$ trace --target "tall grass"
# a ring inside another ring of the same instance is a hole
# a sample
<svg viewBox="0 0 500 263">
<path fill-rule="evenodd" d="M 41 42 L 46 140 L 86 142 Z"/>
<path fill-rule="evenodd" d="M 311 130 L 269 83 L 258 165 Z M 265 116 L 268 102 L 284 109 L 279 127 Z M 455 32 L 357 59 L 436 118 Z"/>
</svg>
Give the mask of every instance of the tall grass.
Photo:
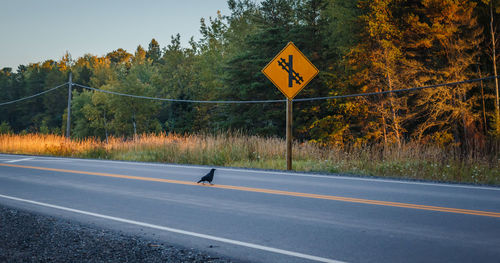
<svg viewBox="0 0 500 263">
<path fill-rule="evenodd" d="M 236 134 L 202 135 L 190 135 L 182 136 L 173 134 L 143 135 L 128 140 L 121 138 L 110 138 L 107 143 L 91 138 L 80 140 L 70 140 L 62 136 L 54 135 L 30 134 L 24 135 L 0 134 L 0 152 L 9 153 L 123 160 L 208 165 L 271 169 L 286 169 L 285 153 L 286 149 L 284 140 L 277 138 L 266 138 Z M 446 148 L 412 142 L 404 144 L 399 149 L 396 145 L 389 147 L 383 147 L 379 145 L 360 147 L 328 148 L 309 143 L 295 143 L 293 147 L 293 168 L 297 171 L 305 171 L 339 173 L 413 179 L 500 185 L 500 158 L 498 150 L 471 151 L 465 154 L 456 148 Z"/>
<path fill-rule="evenodd" d="M 23 154 L 43 155 L 66 156 L 64 157 L 80 156 L 87 152 L 93 151 L 94 149 L 102 147 L 102 144 L 96 140 L 91 138 L 82 140 L 71 140 L 59 135 L 45 134 L 28 134 L 24 135 L 4 134 L 0 134 L 0 152 L 6 153 Z"/>
</svg>

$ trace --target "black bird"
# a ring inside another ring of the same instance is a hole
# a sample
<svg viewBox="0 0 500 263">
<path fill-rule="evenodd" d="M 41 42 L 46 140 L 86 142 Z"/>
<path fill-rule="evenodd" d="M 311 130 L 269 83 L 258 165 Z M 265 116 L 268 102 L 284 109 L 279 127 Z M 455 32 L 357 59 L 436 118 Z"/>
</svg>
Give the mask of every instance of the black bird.
<svg viewBox="0 0 500 263">
<path fill-rule="evenodd" d="M 212 168 L 209 173 L 208 173 L 200 179 L 197 183 L 203 182 L 207 181 L 208 182 L 212 185 L 212 181 L 214 176 L 214 171 L 217 169 Z"/>
</svg>

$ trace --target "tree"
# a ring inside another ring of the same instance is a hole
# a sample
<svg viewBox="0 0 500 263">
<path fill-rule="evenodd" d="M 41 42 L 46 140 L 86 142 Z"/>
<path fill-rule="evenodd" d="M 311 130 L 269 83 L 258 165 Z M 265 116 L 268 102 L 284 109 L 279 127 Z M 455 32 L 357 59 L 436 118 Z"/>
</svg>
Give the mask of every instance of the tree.
<svg viewBox="0 0 500 263">
<path fill-rule="evenodd" d="M 496 61 L 498 56 L 496 51 L 497 47 L 498 38 L 497 33 L 497 27 L 498 23 L 495 19 L 495 15 L 500 12 L 500 1 L 490 0 L 481 0 L 482 3 L 487 6 L 488 26 L 483 28 L 485 32 L 489 31 L 489 34 L 484 34 L 488 37 L 489 35 L 491 46 L 489 50 L 491 52 L 489 57 L 490 57 L 492 63 L 493 75 L 497 77 L 498 75 L 497 70 L 497 65 Z M 495 86 L 494 90 L 495 96 L 495 112 L 493 120 L 494 120 L 494 134 L 500 137 L 500 100 L 498 78 L 494 78 L 496 79 L 494 80 Z"/>
<path fill-rule="evenodd" d="M 52 88 L 45 85 L 46 76 L 54 69 L 56 61 L 48 60 L 40 64 L 30 64 L 25 74 L 26 78 L 26 83 L 23 85 L 25 90 L 21 93 L 23 97 L 29 95 L 41 92 L 48 89 Z M 46 114 L 47 107 L 52 105 L 44 104 L 44 97 L 39 96 L 28 101 L 24 101 L 17 105 L 16 105 L 23 113 L 19 115 L 20 121 L 24 124 L 22 125 L 30 130 L 28 131 L 35 132 L 40 127 L 43 120 L 47 115 Z"/>
<path fill-rule="evenodd" d="M 78 107 L 78 99 L 82 100 L 82 106 L 79 108 L 86 121 L 81 121 L 82 125 L 88 124 L 90 128 L 92 128 L 91 134 L 102 139 L 105 138 L 108 142 L 108 138 L 112 131 L 111 121 L 114 117 L 111 108 L 111 95 L 98 92 L 93 92 L 91 93 L 83 93 L 76 97 L 77 102 L 75 107 Z M 120 76 L 116 64 L 112 64 L 109 58 L 88 57 L 87 61 L 92 71 L 89 83 L 90 87 L 106 90 L 111 90 L 113 86 L 116 86 L 119 81 Z M 84 127 L 79 128 L 79 121 L 76 119 L 75 127 L 77 131 L 76 135 L 87 133 Z"/>
<path fill-rule="evenodd" d="M 351 77 L 356 70 L 356 66 L 350 67 L 346 56 L 357 43 L 362 42 L 361 32 L 363 28 L 359 22 L 359 17 L 363 14 L 363 10 L 358 7 L 358 1 L 351 1 L 335 0 L 326 2 L 326 6 L 321 7 L 319 24 L 323 26 L 319 27 L 321 43 L 320 53 L 320 61 L 314 61 L 322 71 L 318 77 L 317 86 L 312 89 L 308 89 L 304 91 L 315 90 L 321 90 L 327 93 L 319 96 L 330 96 L 350 94 L 359 92 L 356 86 L 350 84 Z M 354 140 L 354 136 L 360 136 L 361 126 L 359 120 L 365 105 L 354 99 L 344 99 L 342 100 L 329 100 L 324 102 L 319 106 L 307 104 L 306 110 L 318 112 L 312 120 L 299 129 L 301 133 L 305 134 L 314 142 L 324 145 L 332 145 L 341 146 Z M 307 95 L 313 97 L 316 95 Z"/>
<path fill-rule="evenodd" d="M 8 101 L 12 101 L 14 97 L 12 96 L 13 88 L 13 79 L 14 75 L 11 68 L 4 68 L 0 70 L 0 103 L 3 103 Z M 10 108 L 5 105 L 4 106 L 0 106 L 0 121 L 7 124 L 10 123 L 9 117 L 11 116 L 11 112 Z"/>
<path fill-rule="evenodd" d="M 47 95 L 42 97 L 44 107 L 42 119 L 38 126 L 41 127 L 43 123 L 49 131 L 57 129 L 58 133 L 61 133 L 62 129 L 61 125 L 63 122 L 62 116 L 67 107 L 68 87 L 67 85 L 54 91 Z M 45 89 L 49 89 L 62 84 L 68 81 L 69 70 L 70 68 L 69 54 L 66 54 L 59 62 L 51 62 L 47 69 L 47 74 L 44 83 Z"/>
<path fill-rule="evenodd" d="M 141 45 L 139 45 L 136 50 L 133 59 L 133 63 L 135 64 L 139 64 L 144 63 L 147 58 L 147 53 Z"/>
<path fill-rule="evenodd" d="M 114 117 L 112 124 L 114 131 L 120 135 L 128 136 L 132 135 L 136 137 L 138 133 L 142 133 L 152 131 L 158 131 L 158 122 L 150 117 L 155 115 L 158 111 L 159 103 L 145 99 L 134 98 L 118 96 L 110 96 L 111 109 Z M 155 90 L 152 79 L 153 80 L 156 70 L 152 65 L 150 61 L 135 61 L 126 75 L 122 72 L 118 81 L 110 85 L 110 90 L 127 94 L 143 96 L 154 96 Z"/>
<path fill-rule="evenodd" d="M 121 48 L 118 49 L 107 54 L 106 57 L 107 58 L 109 59 L 111 63 L 118 64 L 124 64 L 128 67 L 126 68 L 130 67 L 131 60 L 133 56 L 133 55 Z"/>
<path fill-rule="evenodd" d="M 71 133 L 72 137 L 78 138 L 95 137 L 100 137 L 96 130 L 91 128 L 92 122 L 92 117 L 85 113 L 84 109 L 87 105 L 91 105 L 92 109 L 92 92 L 88 91 L 80 92 L 74 92 L 72 102 L 71 108 L 72 118 L 72 128 Z"/>
<path fill-rule="evenodd" d="M 0 124 L 0 134 L 10 134 L 12 133 L 12 129 L 8 122 L 4 121 L 3 120 Z"/>
<path fill-rule="evenodd" d="M 306 0 L 298 2 L 297 7 L 297 22 L 290 30 L 290 37 L 301 51 L 320 71 L 319 75 L 314 78 L 297 96 L 297 98 L 325 97 L 329 95 L 331 91 L 327 86 L 332 80 L 332 75 L 328 75 L 328 70 L 334 62 L 329 48 L 334 48 L 326 41 L 330 36 L 328 33 L 328 18 L 327 9 L 333 1 L 315 0 Z M 325 118 L 329 118 L 329 102 L 324 100 L 301 103 L 294 103 L 294 119 L 295 133 L 293 137 L 304 140 L 309 140 L 312 138 L 310 132 L 311 127 L 320 128 L 318 121 Z"/>
<path fill-rule="evenodd" d="M 153 38 L 150 42 L 148 47 L 148 51 L 146 53 L 146 58 L 151 59 L 153 63 L 154 64 L 159 62 L 162 54 L 161 53 L 161 49 L 158 42 Z"/>
<path fill-rule="evenodd" d="M 422 2 L 424 12 L 421 16 L 419 23 L 427 29 L 430 48 L 427 50 L 433 59 L 426 64 L 430 71 L 429 79 L 438 83 L 466 80 L 475 76 L 474 66 L 477 60 L 478 52 L 477 47 L 481 39 L 481 30 L 473 13 L 475 6 L 474 2 L 426 0 Z M 425 136 L 435 132 L 451 134 L 455 142 L 466 142 L 470 139 L 477 137 L 479 133 L 477 128 L 478 114 L 473 111 L 474 103 L 479 99 L 473 94 L 473 84 L 462 84 L 455 87 L 447 88 L 427 89 L 420 91 L 415 105 L 418 119 L 417 120 L 418 125 L 415 133 L 420 140 Z"/>
<path fill-rule="evenodd" d="M 400 9 L 404 4 L 402 0 L 383 0 L 379 1 L 361 1 L 359 5 L 367 11 L 360 18 L 363 26 L 362 37 L 363 41 L 353 47 L 348 55 L 350 65 L 359 69 L 353 75 L 351 79 L 353 85 L 360 87 L 362 92 L 376 92 L 391 91 L 395 89 L 408 88 L 414 81 L 414 67 L 418 66 L 405 54 L 405 44 L 402 39 L 404 35 L 401 18 L 401 13 L 405 11 Z M 376 141 L 382 139 L 384 145 L 394 142 L 400 145 L 406 130 L 403 126 L 404 118 L 408 109 L 406 96 L 398 96 L 391 93 L 385 96 L 378 96 L 364 97 L 359 99 L 366 104 L 364 119 L 367 139 Z"/>
<path fill-rule="evenodd" d="M 496 28 L 493 27 L 494 22 L 493 9 L 493 1 L 491 0 L 489 5 L 490 9 L 490 29 L 491 37 L 492 49 L 491 47 L 492 53 L 492 59 L 494 72 L 494 76 L 497 77 L 498 76 L 497 72 L 496 57 L 496 41 L 497 43 L 496 34 Z M 500 136 L 500 102 L 498 78 L 495 78 L 495 93 L 496 97 L 495 104 L 496 105 L 495 124 L 496 124 L 495 129 L 497 136 Z"/>
<path fill-rule="evenodd" d="M 290 31 L 294 24 L 297 24 L 297 14 L 292 7 L 297 6 L 297 1 L 283 1 L 269 0 L 261 3 L 257 10 L 253 11 L 253 6 L 244 4 L 233 4 L 234 7 L 245 7 L 249 10 L 238 10 L 237 15 L 230 18 L 226 38 L 231 39 L 238 38 L 243 39 L 237 47 L 230 44 L 223 72 L 224 89 L 219 93 L 221 97 L 227 100 L 261 100 L 280 99 L 284 97 L 260 71 L 290 40 Z M 267 103 L 265 104 L 245 104 L 223 105 L 218 106 L 214 115 L 214 122 L 221 130 L 237 130 L 267 136 L 284 135 L 285 125 L 285 109 L 283 103 Z M 236 30 L 243 27 L 248 23 L 250 24 L 248 28 L 241 30 Z"/>
<path fill-rule="evenodd" d="M 72 67 L 71 70 L 73 74 L 73 82 L 83 85 L 87 86 L 90 85 L 90 80 L 92 76 L 92 67 L 94 63 L 93 61 L 97 60 L 97 57 L 89 54 L 85 54 L 84 56 L 77 59 L 75 63 Z"/>
<path fill-rule="evenodd" d="M 93 128 L 92 129 L 92 134 L 100 138 L 105 138 L 107 143 L 112 130 L 111 122 L 114 118 L 114 113 L 112 109 L 112 102 L 110 99 L 111 95 L 98 92 L 93 92 L 90 97 L 91 103 L 85 103 L 82 108 L 82 112 L 85 116 L 88 121 L 89 127 Z M 111 84 L 101 86 L 101 89 L 106 90 L 111 90 Z M 84 97 L 83 96 L 82 100 L 87 100 L 86 96 L 90 95 L 86 93 L 82 93 Z M 78 122 L 75 126 L 75 128 L 78 128 Z"/>
</svg>

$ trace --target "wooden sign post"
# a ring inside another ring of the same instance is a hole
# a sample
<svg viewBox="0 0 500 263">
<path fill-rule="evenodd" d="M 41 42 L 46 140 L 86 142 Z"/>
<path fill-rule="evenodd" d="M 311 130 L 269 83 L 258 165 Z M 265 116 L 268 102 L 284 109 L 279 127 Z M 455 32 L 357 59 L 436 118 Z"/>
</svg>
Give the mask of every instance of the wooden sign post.
<svg viewBox="0 0 500 263">
<path fill-rule="evenodd" d="M 292 120 L 293 98 L 320 72 L 303 54 L 292 42 L 289 42 L 286 47 L 279 52 L 277 56 L 262 69 L 262 73 L 273 82 L 274 85 L 287 97 L 286 110 L 286 150 L 287 170 L 292 170 Z"/>
</svg>

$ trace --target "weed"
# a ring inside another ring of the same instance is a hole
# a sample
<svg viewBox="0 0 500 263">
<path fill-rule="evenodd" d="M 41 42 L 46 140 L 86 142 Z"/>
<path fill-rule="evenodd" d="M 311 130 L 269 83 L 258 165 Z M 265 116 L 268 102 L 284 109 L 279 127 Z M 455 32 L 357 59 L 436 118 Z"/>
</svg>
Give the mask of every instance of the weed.
<svg viewBox="0 0 500 263">
<path fill-rule="evenodd" d="M 0 152 L 9 153 L 59 156 L 89 158 L 139 161 L 243 167 L 281 170 L 286 168 L 285 153 L 285 141 L 279 138 L 264 138 L 239 134 L 199 135 L 185 135 L 165 134 L 153 135 L 145 134 L 129 140 L 122 138 L 109 138 L 108 143 L 102 142 L 92 138 L 81 140 L 70 140 L 60 135 L 42 134 L 0 134 Z M 321 147 L 313 143 L 293 143 L 293 170 L 300 171 L 356 174 L 451 182 L 462 182 L 466 183 L 500 185 L 500 159 L 495 151 L 484 154 L 476 152 L 464 156 L 454 148 L 446 148 L 409 142 L 400 147 L 394 146 L 385 148 L 379 144 L 361 147 L 347 146 L 340 148 L 331 148 Z"/>
</svg>

